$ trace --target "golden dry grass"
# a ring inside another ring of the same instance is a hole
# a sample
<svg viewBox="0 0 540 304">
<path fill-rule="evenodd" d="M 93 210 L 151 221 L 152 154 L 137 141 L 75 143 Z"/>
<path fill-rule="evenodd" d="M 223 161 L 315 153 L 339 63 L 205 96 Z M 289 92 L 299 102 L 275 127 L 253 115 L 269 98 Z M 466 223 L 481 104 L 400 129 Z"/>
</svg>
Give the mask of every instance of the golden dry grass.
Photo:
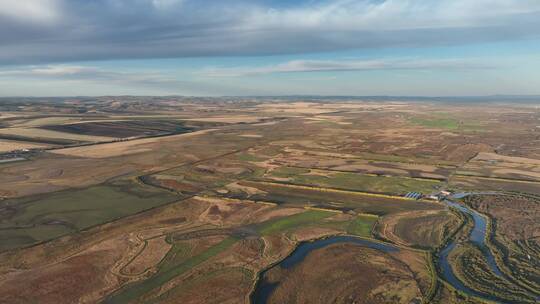
<svg viewBox="0 0 540 304">
<path fill-rule="evenodd" d="M 0 139 L 0 153 L 3 152 L 7 152 L 15 150 L 27 149 L 46 148 L 52 146 L 50 145 L 38 143 L 34 143 L 19 141 Z"/>
<path fill-rule="evenodd" d="M 52 153 L 72 156 L 91 158 L 105 158 L 139 153 L 151 151 L 156 148 L 156 144 L 174 141 L 185 138 L 193 137 L 211 132 L 214 129 L 208 129 L 194 132 L 170 136 L 166 137 L 148 138 L 126 141 L 110 143 L 98 145 L 77 147 L 54 150 Z"/>
<path fill-rule="evenodd" d="M 113 139 L 112 137 L 96 136 L 77 134 L 68 133 L 48 130 L 36 128 L 5 128 L 0 130 L 0 134 L 21 136 L 33 138 L 39 138 L 62 139 L 81 141 L 97 142 L 104 141 L 109 141 Z"/>
</svg>

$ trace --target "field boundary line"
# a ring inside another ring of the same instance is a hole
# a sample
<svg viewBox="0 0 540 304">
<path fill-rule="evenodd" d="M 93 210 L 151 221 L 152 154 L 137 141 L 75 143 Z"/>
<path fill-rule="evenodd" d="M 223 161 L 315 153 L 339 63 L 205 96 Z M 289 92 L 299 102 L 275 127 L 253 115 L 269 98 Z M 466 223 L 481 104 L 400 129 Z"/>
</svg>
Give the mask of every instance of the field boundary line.
<svg viewBox="0 0 540 304">
<path fill-rule="evenodd" d="M 305 153 L 306 155 L 319 156 L 326 156 L 338 158 L 343 159 L 356 159 L 368 161 L 373 161 L 393 163 L 399 163 L 415 165 L 430 165 L 439 167 L 443 168 L 452 169 L 459 167 L 459 164 L 452 164 L 421 162 L 411 162 L 396 160 L 382 159 L 378 159 L 375 157 L 364 157 L 357 155 L 350 154 L 349 153 L 350 157 L 334 155 L 340 153 L 324 152 L 319 152 L 309 151 L 301 149 L 291 149 Z M 331 153 L 332 155 L 326 154 Z"/>
<path fill-rule="evenodd" d="M 499 177 L 480 176 L 474 175 L 469 175 L 465 174 L 455 173 L 454 176 L 457 177 L 473 178 L 485 180 L 500 181 L 512 182 L 519 183 L 536 184 L 540 184 L 540 180 L 538 181 L 531 180 L 515 179 Z"/>
<path fill-rule="evenodd" d="M 315 190 L 325 192 L 331 192 L 352 194 L 375 197 L 384 198 L 394 199 L 406 201 L 411 201 L 431 203 L 437 203 L 439 202 L 428 200 L 420 199 L 418 200 L 404 197 L 395 195 L 382 194 L 378 193 L 349 190 L 333 188 L 312 186 L 292 184 L 276 182 L 260 181 L 255 181 L 251 180 L 248 182 L 252 182 L 261 184 L 272 185 L 276 185 L 293 188 L 300 189 L 311 190 Z"/>
<path fill-rule="evenodd" d="M 317 207 L 307 206 L 302 207 L 307 210 L 321 211 L 326 212 L 330 212 L 339 214 L 343 214 L 344 212 L 342 210 L 338 210 L 326 208 Z"/>
<path fill-rule="evenodd" d="M 355 174 L 373 177 L 390 177 L 408 179 L 424 181 L 431 182 L 444 182 L 447 178 L 437 178 L 419 177 L 415 177 L 400 175 L 381 174 L 369 173 L 365 173 L 354 171 L 340 170 L 328 168 L 311 167 L 292 165 L 285 165 L 285 167 L 304 169 L 324 171 L 333 172 Z"/>
</svg>

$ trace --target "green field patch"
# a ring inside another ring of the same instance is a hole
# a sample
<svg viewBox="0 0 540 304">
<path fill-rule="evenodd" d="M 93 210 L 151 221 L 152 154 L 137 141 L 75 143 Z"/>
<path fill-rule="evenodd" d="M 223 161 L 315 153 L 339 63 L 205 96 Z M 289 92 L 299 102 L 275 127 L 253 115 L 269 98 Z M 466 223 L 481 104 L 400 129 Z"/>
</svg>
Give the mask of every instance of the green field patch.
<svg viewBox="0 0 540 304">
<path fill-rule="evenodd" d="M 255 155 L 247 153 L 241 153 L 237 155 L 236 158 L 241 161 L 252 162 L 256 162 L 263 161 L 266 159 L 264 158 L 255 156 Z"/>
<path fill-rule="evenodd" d="M 294 175 L 296 168 L 285 168 L 287 175 L 289 179 L 288 183 L 296 185 L 303 185 L 328 188 L 332 188 L 357 191 L 389 194 L 398 195 L 402 195 L 408 192 L 415 192 L 428 193 L 432 192 L 441 186 L 441 182 L 436 180 L 419 179 L 393 176 L 383 176 L 365 175 L 356 173 L 338 172 L 329 172 L 327 176 L 311 174 L 303 174 L 301 170 L 297 175 Z M 270 174 L 274 177 L 274 171 Z"/>
<path fill-rule="evenodd" d="M 277 177 L 286 178 L 292 177 L 297 175 L 309 173 L 310 171 L 309 169 L 294 167 L 288 167 L 282 166 L 284 167 L 279 167 L 271 171 L 271 176 Z"/>
<path fill-rule="evenodd" d="M 10 213 L 0 214 L 0 240 L 4 240 L 0 245 L 0 251 L 16 248 L 38 242 L 49 240 L 69 233 L 74 231 L 78 231 L 165 204 L 179 199 L 180 197 L 165 191 L 142 185 L 130 180 L 123 180 L 82 189 L 70 190 L 21 198 L 4 200 L 0 204 L 0 208 L 8 208 L 15 211 Z M 27 242 L 20 242 L 23 238 Z"/>
<path fill-rule="evenodd" d="M 447 115 L 437 114 L 430 118 L 411 117 L 409 120 L 411 123 L 429 128 L 434 128 L 451 130 L 474 131 L 479 131 L 483 130 L 483 125 L 473 121 L 463 121 L 456 119 L 447 117 Z"/>
<path fill-rule="evenodd" d="M 410 163 L 427 164 L 445 166 L 455 166 L 456 164 L 455 162 L 425 157 L 426 158 L 414 157 L 403 156 L 388 154 L 381 154 L 365 152 L 361 152 L 363 153 L 359 153 L 360 158 L 367 160 L 378 161 L 392 162 L 405 163 Z"/>
<path fill-rule="evenodd" d="M 352 221 L 351 221 L 347 228 L 347 233 L 350 234 L 359 236 L 364 237 L 370 237 L 372 229 L 374 225 L 377 220 L 377 216 L 363 215 L 359 215 Z"/>
<path fill-rule="evenodd" d="M 239 267 L 233 267 L 229 268 L 223 268 L 204 273 L 199 275 L 195 278 L 173 288 L 153 299 L 145 302 L 148 303 L 160 303 L 169 299 L 173 299 L 177 297 L 182 295 L 185 291 L 194 288 L 198 284 L 203 284 L 208 281 L 214 278 L 224 277 L 229 278 L 237 276 L 241 277 L 242 282 L 248 282 L 252 281 L 254 277 L 254 273 L 250 270 L 245 268 Z"/>
<path fill-rule="evenodd" d="M 488 263 L 481 249 L 470 243 L 466 243 L 458 247 L 452 251 L 449 257 L 451 267 L 458 279 L 465 283 L 470 288 L 486 294 L 492 295 L 499 298 L 505 302 L 514 303 L 538 303 L 533 295 L 527 291 L 504 278 L 497 275 L 493 272 L 491 267 Z"/>
<path fill-rule="evenodd" d="M 438 118 L 428 119 L 414 117 L 409 119 L 412 123 L 426 127 L 433 128 L 439 128 L 453 130 L 457 130 L 459 127 L 459 121 L 451 118 Z"/>
<path fill-rule="evenodd" d="M 274 234 L 286 231 L 295 228 L 302 226 L 313 224 L 319 222 L 324 219 L 336 214 L 332 212 L 321 211 L 317 210 L 310 210 L 305 212 L 266 222 L 257 227 L 257 231 L 262 235 L 267 235 Z"/>
<path fill-rule="evenodd" d="M 169 262 L 172 260 L 166 257 L 158 272 L 148 279 L 141 282 L 137 282 L 127 286 L 104 301 L 104 303 L 127 303 L 138 299 L 154 289 L 159 287 L 180 275 L 190 270 L 200 264 L 220 253 L 226 250 L 236 243 L 238 239 L 234 237 L 230 237 L 211 247 L 200 254 L 189 258 L 183 262 L 176 264 Z"/>
<path fill-rule="evenodd" d="M 160 271 L 167 271 L 175 267 L 188 259 L 192 248 L 187 242 L 175 242 L 166 255 L 160 263 Z"/>
<path fill-rule="evenodd" d="M 264 192 L 255 194 L 240 193 L 231 193 L 225 194 L 226 197 L 269 202 L 281 205 L 300 207 L 310 206 L 345 211 L 354 210 L 355 212 L 372 214 L 382 216 L 386 214 L 412 210 L 428 210 L 441 208 L 438 204 L 423 201 L 399 199 L 388 197 L 372 195 L 367 195 L 361 192 L 335 190 L 331 189 L 300 187 L 292 186 L 288 184 L 275 182 L 271 183 L 265 183 L 253 181 L 243 181 L 239 184 L 258 189 Z"/>
</svg>

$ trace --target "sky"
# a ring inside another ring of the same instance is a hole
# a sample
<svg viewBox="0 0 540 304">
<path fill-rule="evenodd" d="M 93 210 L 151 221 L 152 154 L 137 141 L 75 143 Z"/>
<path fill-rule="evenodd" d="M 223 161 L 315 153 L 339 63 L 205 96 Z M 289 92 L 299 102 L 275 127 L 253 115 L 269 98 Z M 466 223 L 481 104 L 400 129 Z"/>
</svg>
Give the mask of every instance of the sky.
<svg viewBox="0 0 540 304">
<path fill-rule="evenodd" d="M 320 95 L 468 96 L 489 95 L 540 95 L 540 0 L 253 0 L 0 0 L 0 96 L 183 95 L 187 96 Z"/>
</svg>

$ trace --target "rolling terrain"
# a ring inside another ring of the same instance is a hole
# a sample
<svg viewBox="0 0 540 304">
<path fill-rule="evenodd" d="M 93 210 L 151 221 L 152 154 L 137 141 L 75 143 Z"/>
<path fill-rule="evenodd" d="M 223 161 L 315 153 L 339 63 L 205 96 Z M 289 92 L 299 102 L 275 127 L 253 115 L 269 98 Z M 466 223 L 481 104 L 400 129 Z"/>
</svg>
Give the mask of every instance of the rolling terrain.
<svg viewBox="0 0 540 304">
<path fill-rule="evenodd" d="M 332 100 L 238 99 L 157 98 L 129 97 L 122 99 L 103 97 L 92 102 L 15 100 L 0 108 L 0 303 L 457 303 L 534 303 L 539 299 L 540 233 L 540 109 L 529 104 L 473 103 L 454 104 L 429 101 Z"/>
</svg>

